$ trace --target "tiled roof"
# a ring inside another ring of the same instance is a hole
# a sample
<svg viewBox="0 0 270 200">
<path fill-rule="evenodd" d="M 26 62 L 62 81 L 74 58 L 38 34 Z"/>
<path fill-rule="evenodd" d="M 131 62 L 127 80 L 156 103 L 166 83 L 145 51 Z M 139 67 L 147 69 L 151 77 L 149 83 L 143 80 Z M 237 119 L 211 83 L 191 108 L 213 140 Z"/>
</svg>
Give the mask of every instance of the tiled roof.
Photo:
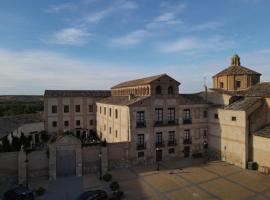
<svg viewBox="0 0 270 200">
<path fill-rule="evenodd" d="M 134 97 L 129 100 L 129 97 L 127 96 L 112 96 L 110 97 L 104 98 L 100 100 L 97 101 L 97 103 L 101 103 L 115 105 L 120 105 L 125 106 L 132 105 L 132 104 L 145 99 L 150 98 L 149 96 L 144 96 Z"/>
<path fill-rule="evenodd" d="M 240 110 L 245 111 L 247 110 L 253 105 L 259 101 L 262 101 L 262 98 L 258 97 L 244 97 L 239 100 L 225 107 L 224 109 L 229 110 Z"/>
<path fill-rule="evenodd" d="M 240 92 L 243 93 L 241 94 L 246 96 L 261 97 L 270 97 L 270 82 L 266 82 L 258 84 L 257 84 L 244 91 Z"/>
<path fill-rule="evenodd" d="M 154 81 L 164 76 L 169 76 L 166 74 L 159 74 L 161 75 L 152 76 L 140 79 L 133 80 L 120 83 L 116 85 L 111 88 L 112 89 L 127 87 L 137 86 L 149 84 Z M 175 81 L 177 82 L 176 79 Z"/>
<path fill-rule="evenodd" d="M 253 133 L 255 135 L 259 136 L 266 137 L 270 138 L 270 125 L 268 125 L 259 130 Z"/>
<path fill-rule="evenodd" d="M 208 102 L 202 97 L 196 94 L 179 94 L 178 101 L 179 104 L 181 105 L 185 105 L 200 104 L 208 104 Z"/>
<path fill-rule="evenodd" d="M 229 67 L 220 72 L 213 76 L 214 77 L 218 76 L 235 75 L 249 75 L 253 74 L 257 75 L 261 75 L 261 74 L 248 68 L 241 66 L 229 66 Z"/>
<path fill-rule="evenodd" d="M 36 114 L 25 114 L 12 116 L 4 117 L 0 117 L 0 138 L 8 134 L 17 128 L 25 124 L 40 122 L 43 122 L 42 115 L 38 113 Z"/>
<path fill-rule="evenodd" d="M 111 92 L 108 90 L 45 90 L 45 92 L 44 96 L 47 97 L 107 97 L 111 95 Z"/>
</svg>

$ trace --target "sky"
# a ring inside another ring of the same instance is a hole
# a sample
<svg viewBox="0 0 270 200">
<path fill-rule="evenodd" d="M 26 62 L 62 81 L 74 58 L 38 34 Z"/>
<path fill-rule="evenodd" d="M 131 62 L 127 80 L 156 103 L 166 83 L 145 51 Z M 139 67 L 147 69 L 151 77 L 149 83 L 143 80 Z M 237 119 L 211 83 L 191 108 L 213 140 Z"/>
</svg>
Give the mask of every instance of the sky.
<svg viewBox="0 0 270 200">
<path fill-rule="evenodd" d="M 76 0 L 71 1 L 57 0 L 0 0 L 0 95 L 23 94 L 43 94 L 45 89 L 79 89 L 83 90 L 102 89 L 109 89 L 118 82 L 166 73 L 181 83 L 180 93 L 191 93 L 203 90 L 204 82 L 211 88 L 213 75 L 230 65 L 230 59 L 232 55 L 237 53 L 241 58 L 241 64 L 263 74 L 262 81 L 270 81 L 270 21 L 270 0 L 135 0 Z"/>
</svg>

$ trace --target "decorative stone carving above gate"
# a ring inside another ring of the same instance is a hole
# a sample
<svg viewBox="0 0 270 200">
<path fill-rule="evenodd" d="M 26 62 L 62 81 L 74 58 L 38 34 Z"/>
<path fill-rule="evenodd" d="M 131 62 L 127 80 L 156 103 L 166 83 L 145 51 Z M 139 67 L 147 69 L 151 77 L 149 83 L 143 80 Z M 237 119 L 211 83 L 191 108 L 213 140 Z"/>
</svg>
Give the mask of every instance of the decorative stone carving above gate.
<svg viewBox="0 0 270 200">
<path fill-rule="evenodd" d="M 70 150 L 74 150 L 75 152 L 76 159 L 75 163 L 76 169 L 76 176 L 82 176 L 82 157 L 81 142 L 79 139 L 72 135 L 60 135 L 56 138 L 55 142 L 49 145 L 49 178 L 52 179 L 56 179 L 57 175 L 57 172 L 56 167 L 57 161 L 56 157 L 57 151 Z"/>
</svg>

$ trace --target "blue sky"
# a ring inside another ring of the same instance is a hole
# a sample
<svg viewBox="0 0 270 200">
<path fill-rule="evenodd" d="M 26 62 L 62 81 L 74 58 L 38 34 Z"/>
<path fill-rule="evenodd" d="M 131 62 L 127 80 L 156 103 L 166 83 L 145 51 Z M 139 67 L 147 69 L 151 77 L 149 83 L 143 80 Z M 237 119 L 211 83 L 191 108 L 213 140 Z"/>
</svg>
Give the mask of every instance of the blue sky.
<svg viewBox="0 0 270 200">
<path fill-rule="evenodd" d="M 270 21 L 270 1 L 266 0 L 169 0 L 165 1 L 153 0 L 78 0 L 74 1 L 32 0 L 0 0 L 0 94 L 43 94 L 45 89 L 108 89 L 118 82 L 162 73 L 166 73 L 181 82 L 180 92 L 187 93 L 196 92 L 202 90 L 205 76 L 209 87 L 212 87 L 211 76 L 229 65 L 231 56 L 236 53 L 240 55 L 242 64 L 262 73 L 262 81 L 270 81 Z"/>
</svg>

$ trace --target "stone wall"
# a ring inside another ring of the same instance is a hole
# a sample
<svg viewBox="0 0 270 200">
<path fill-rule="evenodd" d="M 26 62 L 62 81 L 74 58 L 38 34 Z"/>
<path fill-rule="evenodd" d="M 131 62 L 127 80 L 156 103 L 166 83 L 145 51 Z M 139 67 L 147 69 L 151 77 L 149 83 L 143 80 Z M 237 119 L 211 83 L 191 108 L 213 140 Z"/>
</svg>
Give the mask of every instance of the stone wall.
<svg viewBox="0 0 270 200">
<path fill-rule="evenodd" d="M 18 152 L 7 152 L 5 153 L 0 153 L 0 194 L 1 194 L 7 189 L 11 186 L 17 183 L 18 179 Z"/>
<path fill-rule="evenodd" d="M 43 178 L 48 178 L 49 166 L 49 161 L 48 156 L 45 150 L 41 150 L 43 151 L 34 151 L 30 153 L 27 155 L 29 162 L 29 178 L 31 179 L 40 178 L 45 177 Z"/>
<path fill-rule="evenodd" d="M 82 150 L 82 168 L 83 174 L 87 174 L 97 172 L 99 168 L 99 159 L 100 147 L 98 146 L 92 146 L 90 147 L 84 147 Z"/>
<path fill-rule="evenodd" d="M 256 161 L 259 166 L 265 166 L 270 167 L 270 138 L 263 137 L 259 136 L 253 136 L 253 160 L 255 163 Z"/>
</svg>

